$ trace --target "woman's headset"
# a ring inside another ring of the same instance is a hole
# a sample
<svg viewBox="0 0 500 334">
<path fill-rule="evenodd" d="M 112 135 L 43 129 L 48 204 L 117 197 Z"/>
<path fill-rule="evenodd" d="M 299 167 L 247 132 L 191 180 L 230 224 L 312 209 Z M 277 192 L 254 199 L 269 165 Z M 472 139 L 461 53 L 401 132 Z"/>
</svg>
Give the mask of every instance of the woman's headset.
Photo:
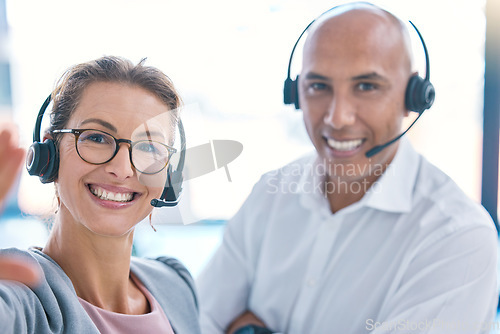
<svg viewBox="0 0 500 334">
<path fill-rule="evenodd" d="M 38 176 L 42 183 L 50 183 L 57 179 L 59 164 L 59 154 L 53 139 L 47 139 L 42 142 L 40 136 L 42 120 L 45 112 L 51 101 L 51 95 L 49 95 L 44 102 L 39 111 L 33 133 L 33 143 L 27 152 L 26 165 L 27 170 L 30 175 Z M 184 166 L 186 145 L 185 134 L 181 119 L 177 123 L 181 145 L 179 161 L 175 170 L 172 169 L 172 165 L 167 166 L 167 179 L 165 183 L 164 189 L 159 199 L 155 199 L 151 200 L 151 205 L 155 207 L 174 206 L 179 202 L 180 195 L 182 191 L 182 183 L 183 179 L 182 172 Z"/>
</svg>

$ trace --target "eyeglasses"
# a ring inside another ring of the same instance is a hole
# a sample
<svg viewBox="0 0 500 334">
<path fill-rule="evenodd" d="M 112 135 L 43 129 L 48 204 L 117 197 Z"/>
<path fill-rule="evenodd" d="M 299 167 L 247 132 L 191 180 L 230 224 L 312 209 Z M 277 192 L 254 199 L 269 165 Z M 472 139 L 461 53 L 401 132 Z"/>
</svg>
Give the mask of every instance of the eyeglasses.
<svg viewBox="0 0 500 334">
<path fill-rule="evenodd" d="M 171 155 L 178 150 L 161 142 L 150 140 L 141 140 L 132 142 L 131 140 L 123 139 L 117 139 L 112 135 L 103 131 L 92 129 L 61 129 L 59 130 L 53 130 L 52 133 L 71 133 L 75 135 L 75 144 L 77 152 L 81 159 L 91 164 L 97 165 L 106 163 L 112 160 L 118 152 L 120 147 L 119 143 L 126 143 L 130 145 L 129 150 L 129 155 L 131 163 L 136 170 L 144 174 L 155 174 L 160 172 L 168 165 Z"/>
</svg>

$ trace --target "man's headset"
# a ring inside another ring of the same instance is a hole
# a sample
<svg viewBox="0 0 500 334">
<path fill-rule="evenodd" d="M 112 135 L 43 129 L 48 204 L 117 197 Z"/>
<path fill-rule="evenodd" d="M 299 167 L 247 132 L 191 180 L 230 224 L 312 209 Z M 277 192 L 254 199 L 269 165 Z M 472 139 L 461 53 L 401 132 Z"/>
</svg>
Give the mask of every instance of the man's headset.
<svg viewBox="0 0 500 334">
<path fill-rule="evenodd" d="M 33 134 L 33 142 L 28 151 L 26 161 L 26 166 L 27 170 L 30 175 L 39 176 L 41 183 L 49 183 L 55 181 L 58 175 L 59 161 L 58 151 L 54 142 L 51 138 L 41 142 L 40 136 L 42 120 L 45 112 L 51 101 L 51 95 L 49 95 L 44 102 L 38 114 Z M 172 170 L 172 165 L 169 164 L 167 168 L 167 179 L 165 183 L 164 189 L 159 199 L 155 199 L 151 200 L 151 205 L 155 207 L 172 206 L 177 205 L 182 189 L 182 183 L 183 179 L 182 172 L 185 160 L 186 143 L 184 130 L 181 119 L 177 123 L 181 145 L 180 155 L 176 170 Z"/>
<path fill-rule="evenodd" d="M 425 56 L 426 68 L 426 73 L 424 79 L 415 74 L 411 77 L 407 85 L 405 95 L 405 105 L 407 110 L 417 112 L 418 116 L 405 131 L 393 139 L 384 144 L 376 146 L 364 154 L 369 158 L 401 138 L 405 134 L 409 131 L 409 130 L 421 116 L 425 110 L 431 107 L 435 98 L 435 90 L 430 80 L 430 67 L 428 51 L 424 40 L 420 32 L 410 20 L 409 22 L 417 33 L 422 44 Z M 284 83 L 284 103 L 288 105 L 294 104 L 295 109 L 300 109 L 298 89 L 299 75 L 296 76 L 295 80 L 291 79 L 291 68 L 294 52 L 303 35 L 307 32 L 311 25 L 324 15 L 340 7 L 352 5 L 352 3 L 333 7 L 322 14 L 307 25 L 298 38 L 293 47 L 289 60 L 287 72 L 287 77 Z M 363 4 L 371 5 L 368 2 Z"/>
</svg>

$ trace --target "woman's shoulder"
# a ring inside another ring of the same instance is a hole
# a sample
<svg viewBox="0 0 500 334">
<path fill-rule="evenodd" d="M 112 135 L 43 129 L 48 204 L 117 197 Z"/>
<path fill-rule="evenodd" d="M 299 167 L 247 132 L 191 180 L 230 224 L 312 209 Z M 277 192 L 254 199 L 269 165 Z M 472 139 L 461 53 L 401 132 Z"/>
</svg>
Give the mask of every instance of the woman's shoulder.
<svg viewBox="0 0 500 334">
<path fill-rule="evenodd" d="M 131 263 L 131 271 L 141 282 L 155 298 L 159 302 L 174 328 L 181 333 L 200 333 L 198 321 L 198 305 L 197 296 L 193 279 L 187 268 L 181 262 L 175 258 L 169 257 L 159 257 L 155 259 L 148 259 L 133 257 Z"/>
<path fill-rule="evenodd" d="M 182 262 L 180 262 L 177 258 L 165 256 L 154 258 L 150 258 L 132 257 L 131 263 L 132 267 L 136 266 L 144 270 L 157 271 L 165 271 L 174 272 L 178 274 L 188 276 L 186 277 L 191 277 L 189 272 Z"/>
<path fill-rule="evenodd" d="M 152 258 L 146 258 L 132 257 L 131 268 L 133 271 L 138 270 L 142 271 L 147 274 L 154 275 L 161 275 L 162 279 L 165 279 L 165 274 L 169 277 L 175 278 L 179 278 L 186 282 L 189 286 L 193 285 L 193 279 L 188 269 L 184 265 L 184 264 L 174 257 L 163 256 L 154 259 Z"/>
<path fill-rule="evenodd" d="M 177 259 L 172 257 L 163 256 L 154 259 L 152 258 L 144 258 L 132 257 L 131 264 L 131 270 L 146 286 L 151 285 L 156 286 L 159 281 L 162 285 L 167 284 L 170 286 L 176 286 L 179 288 L 174 291 L 183 291 L 193 295 L 196 302 L 196 294 L 194 288 L 194 281 L 188 269 Z"/>
</svg>

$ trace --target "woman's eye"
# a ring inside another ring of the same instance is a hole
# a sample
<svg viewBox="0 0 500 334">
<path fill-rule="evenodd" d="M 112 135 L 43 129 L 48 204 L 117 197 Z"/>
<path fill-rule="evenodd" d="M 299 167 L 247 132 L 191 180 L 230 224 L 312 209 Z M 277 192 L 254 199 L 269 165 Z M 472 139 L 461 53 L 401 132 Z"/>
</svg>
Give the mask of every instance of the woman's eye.
<svg viewBox="0 0 500 334">
<path fill-rule="evenodd" d="M 107 140 L 106 136 L 102 134 L 96 133 L 94 133 L 89 135 L 84 138 L 85 141 L 89 141 L 95 143 L 101 144 L 105 144 L 109 143 L 109 140 Z"/>
<path fill-rule="evenodd" d="M 93 145 L 114 145 L 114 140 L 111 136 L 104 133 L 102 133 L 98 131 L 87 131 L 89 130 L 82 132 L 78 140 L 80 143 L 84 143 L 88 145 L 92 144 Z"/>
<path fill-rule="evenodd" d="M 138 144 L 137 144 L 135 148 L 140 151 L 142 152 L 149 153 L 158 153 L 159 151 L 156 146 L 155 143 L 151 142 L 143 142 Z"/>
</svg>

